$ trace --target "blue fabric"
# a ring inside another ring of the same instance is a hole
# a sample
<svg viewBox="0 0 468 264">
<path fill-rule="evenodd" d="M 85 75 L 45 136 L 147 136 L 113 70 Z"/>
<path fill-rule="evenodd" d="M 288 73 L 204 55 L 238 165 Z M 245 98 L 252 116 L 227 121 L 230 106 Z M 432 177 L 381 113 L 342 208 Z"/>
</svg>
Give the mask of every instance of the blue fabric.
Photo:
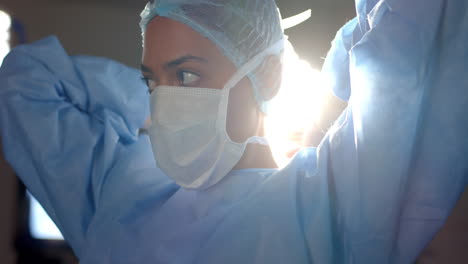
<svg viewBox="0 0 468 264">
<path fill-rule="evenodd" d="M 104 59 L 84 57 L 68 57 L 54 38 L 15 49 L 5 60 L 0 72 L 0 130 L 6 158 L 56 222 L 83 263 L 411 263 L 439 229 L 468 182 L 468 117 L 466 110 L 468 103 L 468 48 L 468 2 L 461 0 L 448 1 L 436 0 L 387 0 L 358 10 L 368 10 L 364 26 L 358 19 L 346 25 L 346 34 L 339 33 L 328 56 L 324 72 L 336 79 L 340 91 L 349 93 L 349 105 L 318 148 L 301 150 L 286 168 L 279 170 L 254 169 L 233 171 L 214 187 L 204 191 L 180 189 L 156 168 L 147 136 L 137 136 L 136 131 L 147 115 L 147 96 L 136 71 Z M 347 62 L 344 67 L 333 66 L 339 61 Z"/>
<path fill-rule="evenodd" d="M 103 213 L 109 211 L 116 213 L 125 207 L 123 201 L 132 197 L 132 193 L 142 193 L 147 192 L 164 194 L 167 189 L 178 189 L 156 169 L 148 139 L 139 139 L 137 133 L 149 111 L 147 89 L 140 79 L 138 71 L 103 58 L 79 57 L 69 57 L 54 36 L 27 46 L 16 47 L 5 59 L 0 71 L 0 129 L 5 157 L 10 163 L 32 193 L 44 207 L 70 243 L 78 256 L 83 255 L 83 249 L 87 243 L 86 235 L 91 224 L 95 222 L 96 212 Z"/>
</svg>

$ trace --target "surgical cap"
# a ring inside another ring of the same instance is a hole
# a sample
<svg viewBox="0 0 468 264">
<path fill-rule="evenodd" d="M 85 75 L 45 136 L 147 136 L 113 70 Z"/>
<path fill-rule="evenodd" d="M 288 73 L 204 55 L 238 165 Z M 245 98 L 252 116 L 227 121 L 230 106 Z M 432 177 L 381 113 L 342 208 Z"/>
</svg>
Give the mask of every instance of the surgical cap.
<svg viewBox="0 0 468 264">
<path fill-rule="evenodd" d="M 140 26 L 142 31 L 143 39 L 148 24 L 155 16 L 162 16 L 182 23 L 190 27 L 214 43 L 227 58 L 232 61 L 238 69 L 255 57 L 285 38 L 284 37 L 280 14 L 274 0 L 156 0 L 148 3 L 142 12 Z M 267 80 L 272 77 L 269 73 L 280 67 L 283 48 L 281 44 L 278 49 L 270 49 L 270 53 L 265 53 L 258 67 L 248 73 L 248 77 L 252 84 L 254 96 L 262 111 L 267 113 L 267 100 L 272 98 L 267 98 L 259 91 L 274 91 L 278 87 L 266 87 L 267 85 L 280 86 L 280 74 L 276 80 Z M 269 55 L 277 55 L 280 60 L 265 60 Z"/>
</svg>

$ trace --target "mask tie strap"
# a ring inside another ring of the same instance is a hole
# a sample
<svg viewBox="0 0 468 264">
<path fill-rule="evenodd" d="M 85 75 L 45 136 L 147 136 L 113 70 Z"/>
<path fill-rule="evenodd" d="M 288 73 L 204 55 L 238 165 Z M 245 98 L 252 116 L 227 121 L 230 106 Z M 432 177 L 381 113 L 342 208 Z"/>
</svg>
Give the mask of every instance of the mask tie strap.
<svg viewBox="0 0 468 264">
<path fill-rule="evenodd" d="M 266 146 L 269 146 L 269 140 L 268 142 L 267 138 L 259 136 L 253 136 L 249 138 L 248 138 L 246 142 L 248 144 L 258 144 Z"/>
<path fill-rule="evenodd" d="M 250 60 L 237 70 L 237 72 L 231 77 L 222 90 L 222 95 L 219 107 L 217 122 L 217 129 L 224 131 L 226 137 L 229 138 L 227 134 L 226 129 L 228 101 L 230 90 L 237 85 L 239 81 L 243 79 L 246 76 L 261 63 L 266 55 L 271 54 L 276 54 L 284 48 L 285 38 L 282 38 L 274 44 L 268 48 L 256 55 Z"/>
<path fill-rule="evenodd" d="M 283 49 L 285 40 L 285 38 L 282 38 L 274 44 L 268 48 L 256 55 L 250 60 L 237 70 L 237 71 L 229 80 L 226 84 L 223 89 L 229 90 L 231 89 L 241 80 L 261 63 L 266 55 L 273 54 L 277 54 L 279 50 Z"/>
</svg>

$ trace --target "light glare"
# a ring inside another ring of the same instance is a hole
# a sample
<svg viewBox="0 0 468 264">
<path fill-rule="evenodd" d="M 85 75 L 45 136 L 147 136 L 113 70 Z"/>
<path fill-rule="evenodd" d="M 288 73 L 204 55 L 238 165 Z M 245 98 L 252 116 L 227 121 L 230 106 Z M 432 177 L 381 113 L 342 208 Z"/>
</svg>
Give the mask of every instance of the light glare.
<svg viewBox="0 0 468 264">
<path fill-rule="evenodd" d="M 304 137 L 306 132 L 318 119 L 322 108 L 323 96 L 323 92 L 320 88 L 321 86 L 321 75 L 319 71 L 314 69 L 305 61 L 300 59 L 289 42 L 285 50 L 283 68 L 283 79 L 281 88 L 277 96 L 272 100 L 268 115 L 265 120 L 266 135 L 269 141 L 275 160 L 281 168 L 289 163 L 291 154 L 296 150 L 304 146 Z"/>
</svg>

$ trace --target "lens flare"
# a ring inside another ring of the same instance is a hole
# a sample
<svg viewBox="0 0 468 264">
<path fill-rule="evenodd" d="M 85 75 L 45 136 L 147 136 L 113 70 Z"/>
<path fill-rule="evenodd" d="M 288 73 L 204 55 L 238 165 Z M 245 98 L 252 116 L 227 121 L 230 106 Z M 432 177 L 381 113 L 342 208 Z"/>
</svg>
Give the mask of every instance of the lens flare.
<svg viewBox="0 0 468 264">
<path fill-rule="evenodd" d="M 321 88 L 321 76 L 319 71 L 313 68 L 305 61 L 300 59 L 291 44 L 288 43 L 285 50 L 283 68 L 282 85 L 278 94 L 272 101 L 270 106 L 268 115 L 265 119 L 266 136 L 270 143 L 274 158 L 280 167 L 284 167 L 288 163 L 295 152 L 302 147 L 306 147 L 303 143 L 306 135 L 306 131 L 318 120 L 322 106 L 323 98 L 324 94 Z"/>
</svg>

